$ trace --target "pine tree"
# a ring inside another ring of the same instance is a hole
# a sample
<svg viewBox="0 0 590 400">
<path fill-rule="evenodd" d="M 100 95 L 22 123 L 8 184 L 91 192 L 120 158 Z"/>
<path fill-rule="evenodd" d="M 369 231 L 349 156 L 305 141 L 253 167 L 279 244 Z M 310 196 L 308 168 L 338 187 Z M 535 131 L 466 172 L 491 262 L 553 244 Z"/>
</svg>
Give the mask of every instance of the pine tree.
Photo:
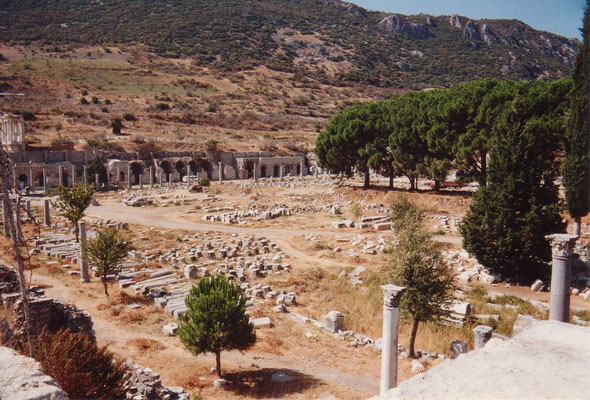
<svg viewBox="0 0 590 400">
<path fill-rule="evenodd" d="M 72 189 L 68 189 L 62 186 L 58 187 L 58 192 L 59 198 L 57 204 L 63 211 L 64 217 L 71 223 L 74 228 L 76 237 L 76 241 L 79 241 L 78 222 L 83 218 L 85 210 L 90 204 L 94 195 L 94 185 L 88 185 L 85 189 L 83 183 L 73 184 Z"/>
<path fill-rule="evenodd" d="M 392 283 L 407 288 L 400 304 L 402 314 L 412 321 L 412 328 L 409 346 L 409 353 L 411 357 L 415 357 L 414 345 L 420 322 L 426 322 L 448 315 L 448 306 L 453 301 L 452 292 L 454 288 L 453 277 L 447 264 L 443 262 L 439 243 L 432 240 L 432 234 L 425 229 L 424 222 L 424 211 L 404 197 L 392 205 L 391 217 L 394 222 L 395 237 L 390 265 L 384 271 L 384 277 L 388 283 Z"/>
<path fill-rule="evenodd" d="M 560 214 L 561 206 L 557 187 L 554 183 L 558 170 L 555 159 L 559 150 L 555 145 L 563 131 L 563 117 L 565 110 L 563 99 L 569 88 L 569 81 L 563 80 L 548 85 L 534 82 L 523 84 L 511 105 L 503 113 L 492 138 L 487 184 L 476 192 L 460 228 L 463 238 L 463 245 L 466 250 L 475 255 L 480 263 L 496 272 L 509 276 L 528 279 L 538 275 L 552 256 L 545 235 L 563 231 L 563 225 Z"/>
<path fill-rule="evenodd" d="M 590 86 L 590 63 L 588 59 L 590 55 L 590 43 L 589 39 L 590 31 L 590 8 L 587 4 L 584 16 L 584 23 L 582 31 L 583 43 L 577 55 L 573 77 L 573 86 L 570 95 L 570 111 L 567 123 L 567 129 L 564 142 L 566 155 L 562 168 L 563 180 L 566 191 L 566 202 L 569 213 L 574 219 L 574 233 L 579 235 L 581 218 L 590 212 L 590 129 L 589 118 L 590 110 L 589 106 Z"/>
<path fill-rule="evenodd" d="M 253 346 L 256 341 L 256 336 L 253 326 L 245 312 L 246 297 L 239 288 L 233 282 L 222 276 L 216 276 L 202 279 L 197 285 L 192 287 L 185 300 L 188 310 L 183 316 L 178 331 L 178 335 L 182 343 L 195 355 L 210 352 L 214 353 L 216 357 L 216 369 L 218 376 L 222 377 L 221 370 L 220 351 L 233 349 L 245 350 Z"/>
<path fill-rule="evenodd" d="M 95 266 L 97 274 L 100 276 L 104 286 L 105 294 L 108 298 L 107 275 L 117 272 L 121 264 L 125 259 L 129 250 L 131 249 L 131 244 L 119 235 L 116 229 L 112 228 L 108 228 L 103 230 L 98 230 L 95 238 L 89 239 L 86 243 L 82 243 L 87 260 L 90 264 Z"/>
</svg>

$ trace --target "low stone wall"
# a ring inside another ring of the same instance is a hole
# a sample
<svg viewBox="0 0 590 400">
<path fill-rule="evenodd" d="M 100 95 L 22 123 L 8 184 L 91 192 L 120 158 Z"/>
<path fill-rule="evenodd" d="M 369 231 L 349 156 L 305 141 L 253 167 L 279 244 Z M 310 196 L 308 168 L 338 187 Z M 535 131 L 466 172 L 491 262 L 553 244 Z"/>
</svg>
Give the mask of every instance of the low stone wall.
<svg viewBox="0 0 590 400">
<path fill-rule="evenodd" d="M 44 373 L 41 367 L 40 363 L 31 358 L 20 355 L 15 351 L 6 347 L 0 347 L 0 398 L 7 400 L 67 400 L 68 398 L 53 379 Z"/>
</svg>

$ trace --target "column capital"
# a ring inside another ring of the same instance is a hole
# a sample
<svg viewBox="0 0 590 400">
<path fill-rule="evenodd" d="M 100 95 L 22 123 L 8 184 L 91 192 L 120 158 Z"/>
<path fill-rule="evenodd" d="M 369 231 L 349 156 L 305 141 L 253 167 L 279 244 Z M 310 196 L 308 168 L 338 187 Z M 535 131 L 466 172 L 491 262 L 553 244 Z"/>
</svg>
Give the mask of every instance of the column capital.
<svg viewBox="0 0 590 400">
<path fill-rule="evenodd" d="M 383 298 L 385 306 L 391 308 L 398 308 L 399 306 L 400 300 L 403 294 L 407 288 L 405 287 L 398 286 L 391 284 L 383 285 L 380 287 L 383 291 Z"/>
<path fill-rule="evenodd" d="M 558 234 L 546 235 L 545 237 L 549 242 L 552 248 L 552 256 L 555 257 L 569 258 L 573 255 L 573 251 L 574 245 L 576 241 L 579 237 L 576 235 L 564 234 L 556 233 Z"/>
</svg>

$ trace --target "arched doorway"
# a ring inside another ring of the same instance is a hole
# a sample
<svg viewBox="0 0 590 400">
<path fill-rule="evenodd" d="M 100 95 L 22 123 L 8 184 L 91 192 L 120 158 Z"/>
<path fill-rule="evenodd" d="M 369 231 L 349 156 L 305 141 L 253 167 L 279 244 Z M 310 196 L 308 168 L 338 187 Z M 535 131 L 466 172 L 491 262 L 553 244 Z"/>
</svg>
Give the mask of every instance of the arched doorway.
<svg viewBox="0 0 590 400">
<path fill-rule="evenodd" d="M 37 177 L 38 185 L 39 187 L 43 187 L 44 185 L 43 173 L 41 173 L 43 172 L 39 173 Z"/>
<path fill-rule="evenodd" d="M 64 188 L 69 186 L 69 178 L 67 173 L 63 172 L 62 175 L 62 180 Z"/>
<path fill-rule="evenodd" d="M 265 166 L 261 166 L 260 170 L 260 174 L 261 178 L 266 178 L 267 176 L 267 167 Z"/>
<path fill-rule="evenodd" d="M 296 170 L 296 175 L 300 175 L 301 173 L 301 166 L 299 165 L 297 165 Z"/>
<path fill-rule="evenodd" d="M 26 175 L 24 174 L 20 174 L 18 178 L 18 185 L 19 189 L 24 189 L 28 184 L 28 179 Z"/>
<path fill-rule="evenodd" d="M 160 167 L 163 175 L 163 181 L 166 182 L 170 182 L 171 179 L 170 174 L 172 174 L 172 165 L 167 161 L 163 161 L 160 163 Z"/>
<path fill-rule="evenodd" d="M 285 168 L 285 175 L 289 176 L 291 172 L 291 167 L 290 165 L 286 165 Z"/>
<path fill-rule="evenodd" d="M 180 160 L 176 162 L 175 167 L 176 171 L 178 172 L 180 176 L 180 180 L 182 181 L 182 178 L 187 175 L 185 174 L 187 173 L 185 163 L 182 161 Z"/>
<path fill-rule="evenodd" d="M 137 163 L 131 163 L 131 166 L 132 184 L 137 185 L 141 184 L 140 183 L 141 176 L 143 172 L 143 167 L 141 164 Z"/>
<path fill-rule="evenodd" d="M 275 177 L 279 177 L 280 175 L 280 167 L 277 165 L 275 165 L 273 169 L 273 176 Z"/>
</svg>

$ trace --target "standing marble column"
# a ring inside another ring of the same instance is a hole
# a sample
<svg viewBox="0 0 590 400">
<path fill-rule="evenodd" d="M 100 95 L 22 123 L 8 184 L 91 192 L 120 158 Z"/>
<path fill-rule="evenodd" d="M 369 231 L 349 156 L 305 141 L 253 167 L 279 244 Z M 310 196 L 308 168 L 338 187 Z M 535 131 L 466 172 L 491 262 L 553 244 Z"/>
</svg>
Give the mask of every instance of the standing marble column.
<svg viewBox="0 0 590 400">
<path fill-rule="evenodd" d="M 161 187 L 165 186 L 163 184 L 163 174 L 161 169 L 159 169 L 159 181 L 160 187 Z"/>
<path fill-rule="evenodd" d="M 85 251 L 84 250 L 84 246 L 87 240 L 86 227 L 86 223 L 83 221 L 79 221 L 78 224 L 80 244 L 80 277 L 81 275 L 80 281 L 84 283 L 90 282 L 89 276 L 88 263 L 86 257 Z"/>
<path fill-rule="evenodd" d="M 564 322 L 569 322 L 570 298 L 571 270 L 574 244 L 578 238 L 578 235 L 560 234 L 553 234 L 545 236 L 552 248 L 552 270 L 551 283 L 550 306 L 550 315 L 549 319 Z"/>
<path fill-rule="evenodd" d="M 168 183 L 169 187 L 172 187 L 172 174 L 168 174 Z"/>
<path fill-rule="evenodd" d="M 154 183 L 153 176 L 153 166 L 150 166 L 149 169 L 149 182 L 150 188 L 153 188 Z"/>
<path fill-rule="evenodd" d="M 47 226 L 51 226 L 50 209 L 50 201 L 48 198 L 44 198 L 44 225 Z"/>
<path fill-rule="evenodd" d="M 143 169 L 139 175 L 139 183 L 140 189 L 143 189 L 143 174 L 144 176 Z"/>
<path fill-rule="evenodd" d="M 127 188 L 130 189 L 131 189 L 132 185 L 131 174 L 131 167 L 132 166 L 128 165 L 127 170 Z"/>
<path fill-rule="evenodd" d="M 300 162 L 300 177 L 303 178 L 305 174 L 304 173 L 304 162 L 302 159 Z"/>
<path fill-rule="evenodd" d="M 383 397 L 386 391 L 397 386 L 397 367 L 398 351 L 397 347 L 398 337 L 398 330 L 399 310 L 400 300 L 406 289 L 405 287 L 396 286 L 392 284 L 382 285 L 384 303 L 383 308 L 383 338 L 381 368 L 380 393 Z"/>
<path fill-rule="evenodd" d="M 85 190 L 87 189 L 88 181 L 88 176 L 87 167 L 85 164 L 83 167 L 83 181 Z"/>
<path fill-rule="evenodd" d="M 33 173 L 32 169 L 29 169 L 29 187 L 31 191 L 33 191 L 35 186 L 34 184 L 33 177 Z"/>
<path fill-rule="evenodd" d="M 218 182 L 221 183 L 222 183 L 223 179 L 223 164 L 222 162 L 218 162 L 218 173 L 219 171 L 218 178 Z"/>
<path fill-rule="evenodd" d="M 43 193 L 46 193 L 47 191 L 47 177 L 46 170 L 44 167 L 42 171 L 43 177 Z"/>
<path fill-rule="evenodd" d="M 99 174 L 95 174 L 95 190 L 99 190 L 100 186 L 100 178 Z"/>
<path fill-rule="evenodd" d="M 26 213 L 27 211 L 27 217 L 30 218 L 31 218 L 31 200 L 27 199 L 25 203 Z"/>
<path fill-rule="evenodd" d="M 256 179 L 257 177 L 258 163 L 254 163 L 253 166 L 254 164 L 253 171 L 253 178 Z"/>
<path fill-rule="evenodd" d="M 71 186 L 73 187 L 76 182 L 77 178 L 76 173 L 76 169 L 74 165 L 72 165 L 71 168 Z"/>
<path fill-rule="evenodd" d="M 58 167 L 58 176 L 59 186 L 63 186 L 63 167 L 64 166 L 60 165 Z"/>
<path fill-rule="evenodd" d="M 120 166 L 117 166 L 116 171 L 117 176 L 116 180 L 118 188 L 121 188 L 121 179 L 120 170 Z"/>
<path fill-rule="evenodd" d="M 284 176 L 284 164 L 281 164 L 280 167 L 280 178 L 282 179 Z"/>
<path fill-rule="evenodd" d="M 191 182 L 191 173 L 192 173 L 190 164 L 187 164 L 187 186 L 189 186 L 190 188 Z"/>
</svg>

